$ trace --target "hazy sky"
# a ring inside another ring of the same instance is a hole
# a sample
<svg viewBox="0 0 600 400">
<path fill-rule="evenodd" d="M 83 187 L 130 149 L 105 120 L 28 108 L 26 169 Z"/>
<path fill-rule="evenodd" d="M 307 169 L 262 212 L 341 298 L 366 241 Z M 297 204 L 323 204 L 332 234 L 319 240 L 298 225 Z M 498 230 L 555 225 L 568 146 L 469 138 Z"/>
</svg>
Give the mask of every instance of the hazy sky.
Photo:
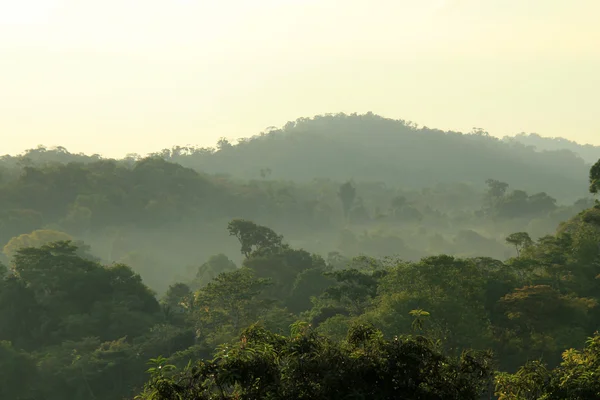
<svg viewBox="0 0 600 400">
<path fill-rule="evenodd" d="M 167 0 L 0 0 L 0 153 L 18 153 L 41 144 L 66 146 L 71 152 L 94 152 L 119 157 L 129 152 L 146 153 L 179 144 L 213 145 L 219 137 L 246 137 L 297 118 L 332 112 L 373 112 L 387 117 L 407 119 L 430 127 L 467 131 L 478 126 L 497 136 L 533 131 L 545 136 L 562 136 L 581 142 L 600 144 L 600 43 L 600 0 Z"/>
</svg>

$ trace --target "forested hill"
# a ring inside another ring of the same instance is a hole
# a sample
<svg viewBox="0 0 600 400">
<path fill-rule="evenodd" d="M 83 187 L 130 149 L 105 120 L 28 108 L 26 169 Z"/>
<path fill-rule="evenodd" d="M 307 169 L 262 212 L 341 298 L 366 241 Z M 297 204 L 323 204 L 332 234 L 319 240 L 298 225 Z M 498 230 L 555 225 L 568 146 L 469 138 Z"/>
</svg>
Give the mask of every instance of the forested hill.
<svg viewBox="0 0 600 400">
<path fill-rule="evenodd" d="M 258 178 L 266 173 L 273 179 L 310 180 L 317 178 L 327 178 L 339 180 L 351 179 L 366 181 L 381 181 L 389 184 L 415 188 L 428 187 L 441 182 L 463 182 L 483 185 L 486 179 L 491 178 L 507 182 L 532 192 L 552 192 L 558 199 L 571 201 L 584 195 L 587 189 L 586 176 L 590 166 L 579 156 L 569 151 L 538 151 L 517 142 L 508 143 L 480 131 L 467 134 L 417 127 L 404 121 L 388 119 L 370 113 L 363 115 L 329 115 L 298 119 L 294 122 L 288 122 L 284 127 L 241 141 L 235 146 L 224 140 L 219 142 L 217 152 L 206 149 L 174 149 L 161 154 L 185 166 L 211 173 L 224 173 L 241 178 Z"/>
<path fill-rule="evenodd" d="M 588 148 L 566 140 L 537 138 L 523 135 L 511 140 L 495 138 L 480 130 L 465 134 L 458 132 L 446 132 L 425 127 L 419 128 L 407 121 L 389 119 L 369 113 L 363 115 L 351 114 L 323 115 L 289 122 L 279 129 L 273 128 L 259 135 L 241 140 L 235 145 L 222 138 L 214 148 L 176 147 L 155 153 L 168 160 L 210 174 L 226 174 L 239 179 L 258 179 L 262 178 L 311 182 L 317 177 L 341 181 L 352 179 L 359 181 L 382 182 L 393 186 L 417 189 L 434 186 L 440 183 L 468 183 L 484 186 L 487 179 L 495 179 L 530 192 L 546 192 L 563 202 L 572 202 L 586 195 L 587 191 L 586 175 L 591 165 L 600 155 L 593 156 L 594 147 Z M 100 155 L 72 154 L 62 147 L 52 151 L 40 147 L 17 157 L 0 157 L 0 165 L 18 164 L 23 165 L 52 161 L 67 162 L 91 162 L 100 160 Z M 133 155 L 121 160 L 132 165 L 139 156 Z"/>
<path fill-rule="evenodd" d="M 543 137 L 535 133 L 529 134 L 521 133 L 513 137 L 504 137 L 503 140 L 507 142 L 516 142 L 521 143 L 527 146 L 533 146 L 538 151 L 557 151 L 566 150 L 574 152 L 582 158 L 588 163 L 595 163 L 600 157 L 600 146 L 596 146 L 588 144 L 583 145 L 573 141 L 560 137 L 551 138 L 547 137 Z"/>
</svg>

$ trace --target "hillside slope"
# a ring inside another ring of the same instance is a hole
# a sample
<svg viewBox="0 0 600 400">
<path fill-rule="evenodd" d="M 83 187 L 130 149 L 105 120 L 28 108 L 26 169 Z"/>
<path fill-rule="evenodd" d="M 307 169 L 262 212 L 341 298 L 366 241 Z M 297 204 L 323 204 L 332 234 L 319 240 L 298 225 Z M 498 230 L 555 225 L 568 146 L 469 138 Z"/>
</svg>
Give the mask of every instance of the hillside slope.
<svg viewBox="0 0 600 400">
<path fill-rule="evenodd" d="M 267 171 L 271 178 L 305 181 L 320 178 L 341 180 L 376 181 L 413 188 L 429 187 L 444 182 L 464 182 L 483 185 L 486 179 L 491 178 L 506 182 L 532 192 L 551 192 L 561 200 L 572 201 L 585 195 L 587 187 L 585 177 L 590 166 L 580 157 L 569 150 L 551 151 L 537 151 L 518 142 L 506 142 L 482 132 L 467 134 L 416 127 L 401 120 L 392 120 L 368 113 L 364 115 L 328 115 L 302 119 L 288 123 L 282 128 L 243 140 L 234 146 L 222 140 L 215 152 L 210 149 L 177 149 L 160 153 L 165 157 L 186 166 L 209 173 L 222 173 L 245 179 L 258 178 Z"/>
<path fill-rule="evenodd" d="M 529 134 L 522 133 L 512 137 L 504 137 L 503 140 L 507 142 L 516 142 L 521 143 L 527 146 L 534 146 L 537 151 L 558 151 L 565 150 L 570 151 L 578 155 L 586 162 L 592 164 L 596 162 L 600 157 L 600 146 L 596 146 L 588 144 L 583 145 L 573 141 L 560 137 L 548 138 L 550 137 L 543 137 L 535 133 Z"/>
</svg>

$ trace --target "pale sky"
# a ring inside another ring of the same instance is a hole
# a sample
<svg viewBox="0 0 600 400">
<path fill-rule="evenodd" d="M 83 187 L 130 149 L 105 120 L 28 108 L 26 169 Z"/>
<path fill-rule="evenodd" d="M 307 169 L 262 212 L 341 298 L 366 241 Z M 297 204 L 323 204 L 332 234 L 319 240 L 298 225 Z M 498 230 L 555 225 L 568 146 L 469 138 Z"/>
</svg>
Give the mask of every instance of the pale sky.
<svg viewBox="0 0 600 400">
<path fill-rule="evenodd" d="M 133 152 L 144 154 L 175 145 L 213 145 L 221 135 L 232 139 L 255 135 L 269 126 L 280 126 L 293 119 L 326 113 L 370 111 L 391 118 L 401 118 L 434 128 L 468 131 L 477 126 L 499 137 L 528 131 L 600 145 L 600 0 L 130 0 L 0 0 L 0 154 L 15 154 L 38 145 L 63 146 L 73 152 L 99 153 L 110 157 Z"/>
</svg>

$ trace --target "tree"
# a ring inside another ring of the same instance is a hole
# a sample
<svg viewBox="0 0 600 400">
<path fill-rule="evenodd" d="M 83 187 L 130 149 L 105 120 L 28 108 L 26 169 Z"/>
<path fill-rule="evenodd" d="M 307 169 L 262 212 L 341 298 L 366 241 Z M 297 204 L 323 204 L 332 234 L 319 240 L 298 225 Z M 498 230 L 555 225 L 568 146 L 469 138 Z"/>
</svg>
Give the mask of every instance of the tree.
<svg viewBox="0 0 600 400">
<path fill-rule="evenodd" d="M 272 230 L 264 226 L 258 225 L 251 221 L 240 219 L 233 219 L 228 225 L 229 234 L 236 237 L 239 241 L 241 245 L 241 251 L 244 256 L 249 257 L 252 252 L 257 251 L 262 251 L 271 250 L 282 246 L 283 236 L 277 234 Z"/>
<path fill-rule="evenodd" d="M 233 148 L 233 146 L 226 137 L 222 137 L 218 140 L 217 145 L 217 149 L 220 151 L 224 151 L 229 150 Z"/>
<path fill-rule="evenodd" d="M 600 190 L 600 160 L 599 160 L 591 167 L 589 175 L 589 181 L 590 185 L 589 189 L 590 193 L 595 194 L 597 194 Z"/>
<path fill-rule="evenodd" d="M 487 179 L 485 183 L 488 185 L 487 198 L 493 201 L 497 201 L 503 198 L 509 186 L 508 184 L 497 180 L 491 179 Z"/>
<path fill-rule="evenodd" d="M 286 303 L 290 310 L 297 313 L 304 311 L 311 308 L 311 298 L 319 296 L 329 287 L 335 282 L 331 278 L 323 276 L 324 268 L 314 267 L 300 272 L 296 277 L 288 299 Z"/>
<path fill-rule="evenodd" d="M 499 346 L 497 351 L 504 356 L 502 362 L 506 368 L 508 360 L 522 362 L 529 359 L 535 359 L 543 356 L 545 361 L 553 364 L 559 361 L 561 350 L 574 346 L 584 340 L 597 306 L 597 300 L 590 298 L 582 298 L 572 294 L 563 294 L 548 285 L 534 285 L 515 289 L 501 298 L 497 303 L 497 310 L 503 314 L 496 321 L 496 334 Z"/>
<path fill-rule="evenodd" d="M 350 211 L 354 203 L 356 196 L 356 189 L 352 183 L 352 182 L 348 181 L 340 186 L 338 193 L 338 197 L 341 199 L 343 209 L 344 217 L 347 218 Z"/>
<path fill-rule="evenodd" d="M 236 335 L 240 328 L 249 324 L 264 310 L 268 302 L 257 297 L 271 284 L 269 279 L 255 277 L 253 271 L 247 268 L 242 268 L 233 272 L 223 273 L 218 276 L 205 287 L 197 292 L 195 298 L 195 306 L 198 322 L 203 322 L 200 326 L 204 330 L 210 326 L 231 327 Z"/>
<path fill-rule="evenodd" d="M 515 246 L 517 254 L 517 257 L 519 257 L 522 249 L 532 246 L 533 242 L 528 233 L 524 232 L 518 232 L 509 235 L 506 239 L 505 238 L 506 242 Z"/>
<path fill-rule="evenodd" d="M 0 340 L 0 398 L 5 399 L 23 400 L 37 398 L 34 394 L 36 387 L 39 382 L 35 362 L 31 356 L 14 348 L 10 342 Z"/>
<path fill-rule="evenodd" d="M 232 261 L 224 254 L 220 253 L 212 256 L 198 268 L 194 282 L 197 288 L 206 286 L 206 285 L 220 274 L 235 271 L 237 268 L 236 264 Z"/>
<path fill-rule="evenodd" d="M 52 230 L 36 230 L 28 234 L 23 234 L 17 237 L 12 238 L 4 247 L 3 251 L 6 256 L 10 259 L 21 249 L 29 247 L 38 247 L 52 242 L 65 241 L 71 241 L 73 237 L 63 232 Z"/>
<path fill-rule="evenodd" d="M 597 331 L 593 337 L 589 338 L 583 351 L 579 351 L 572 348 L 563 352 L 561 365 L 554 369 L 548 369 L 546 365 L 538 361 L 528 362 L 514 374 L 500 373 L 496 375 L 496 394 L 500 400 L 536 400 L 540 399 L 549 400 L 580 400 L 597 399 L 600 395 L 600 381 L 597 377 L 600 373 L 600 335 Z"/>
<path fill-rule="evenodd" d="M 183 283 L 174 283 L 176 284 L 170 285 L 166 293 L 161 300 L 161 304 L 162 303 L 169 308 L 178 310 L 185 309 L 190 300 L 192 293 L 189 286 Z"/>
<path fill-rule="evenodd" d="M 157 373 L 156 369 L 150 371 L 152 375 L 139 398 L 144 400 L 275 399 L 387 399 L 478 400 L 491 381 L 490 356 L 484 353 L 466 352 L 457 360 L 442 355 L 432 342 L 422 337 L 396 337 L 390 340 L 384 340 L 382 333 L 369 324 L 357 324 L 351 327 L 344 342 L 335 342 L 318 334 L 306 323 L 292 324 L 290 337 L 280 336 L 255 325 L 245 330 L 237 341 L 219 347 L 213 359 L 200 361 L 177 373 Z"/>
<path fill-rule="evenodd" d="M 159 306 L 153 292 L 142 283 L 141 277 L 125 265 L 117 264 L 105 267 L 94 261 L 82 257 L 77 254 L 77 248 L 68 242 L 58 242 L 44 245 L 38 248 L 29 247 L 19 250 L 13 258 L 14 281 L 10 290 L 2 291 L 1 316 L 13 316 L 15 311 L 14 302 L 21 302 L 23 322 L 13 321 L 14 329 L 23 331 L 37 320 L 38 324 L 32 331 L 38 335 L 38 346 L 57 344 L 65 340 L 78 340 L 84 337 L 96 336 L 103 340 L 113 340 L 126 335 L 139 335 L 155 322 L 158 316 Z M 4 297 L 11 294 L 17 297 L 12 299 Z"/>
<path fill-rule="evenodd" d="M 302 272 L 309 269 L 316 268 L 321 270 L 325 268 L 325 262 L 320 256 L 314 255 L 302 249 L 294 249 L 288 247 L 266 252 L 256 252 L 244 261 L 243 265 L 251 270 L 260 278 L 267 278 L 272 280 L 273 284 L 264 294 L 271 298 L 284 301 L 293 295 L 293 289 L 295 281 Z"/>
<path fill-rule="evenodd" d="M 345 269 L 345 270 L 330 272 L 324 275 L 336 280 L 336 284 L 325 290 L 324 295 L 325 299 L 330 299 L 342 306 L 346 307 L 355 315 L 360 315 L 369 303 L 377 294 L 378 280 L 386 273 L 379 271 L 372 274 L 368 273 L 364 273 L 356 269 Z"/>
<path fill-rule="evenodd" d="M 394 217 L 398 217 L 403 208 L 407 205 L 407 199 L 403 196 L 396 196 L 394 197 L 393 197 L 390 204 L 391 208 L 392 214 Z"/>
<path fill-rule="evenodd" d="M 4 279 L 0 276 L 0 340 L 9 340 L 15 348 L 31 350 L 38 346 L 37 340 L 39 337 L 42 318 L 44 314 L 44 307 L 36 301 L 33 291 L 27 287 L 26 283 L 14 276 Z"/>
</svg>

